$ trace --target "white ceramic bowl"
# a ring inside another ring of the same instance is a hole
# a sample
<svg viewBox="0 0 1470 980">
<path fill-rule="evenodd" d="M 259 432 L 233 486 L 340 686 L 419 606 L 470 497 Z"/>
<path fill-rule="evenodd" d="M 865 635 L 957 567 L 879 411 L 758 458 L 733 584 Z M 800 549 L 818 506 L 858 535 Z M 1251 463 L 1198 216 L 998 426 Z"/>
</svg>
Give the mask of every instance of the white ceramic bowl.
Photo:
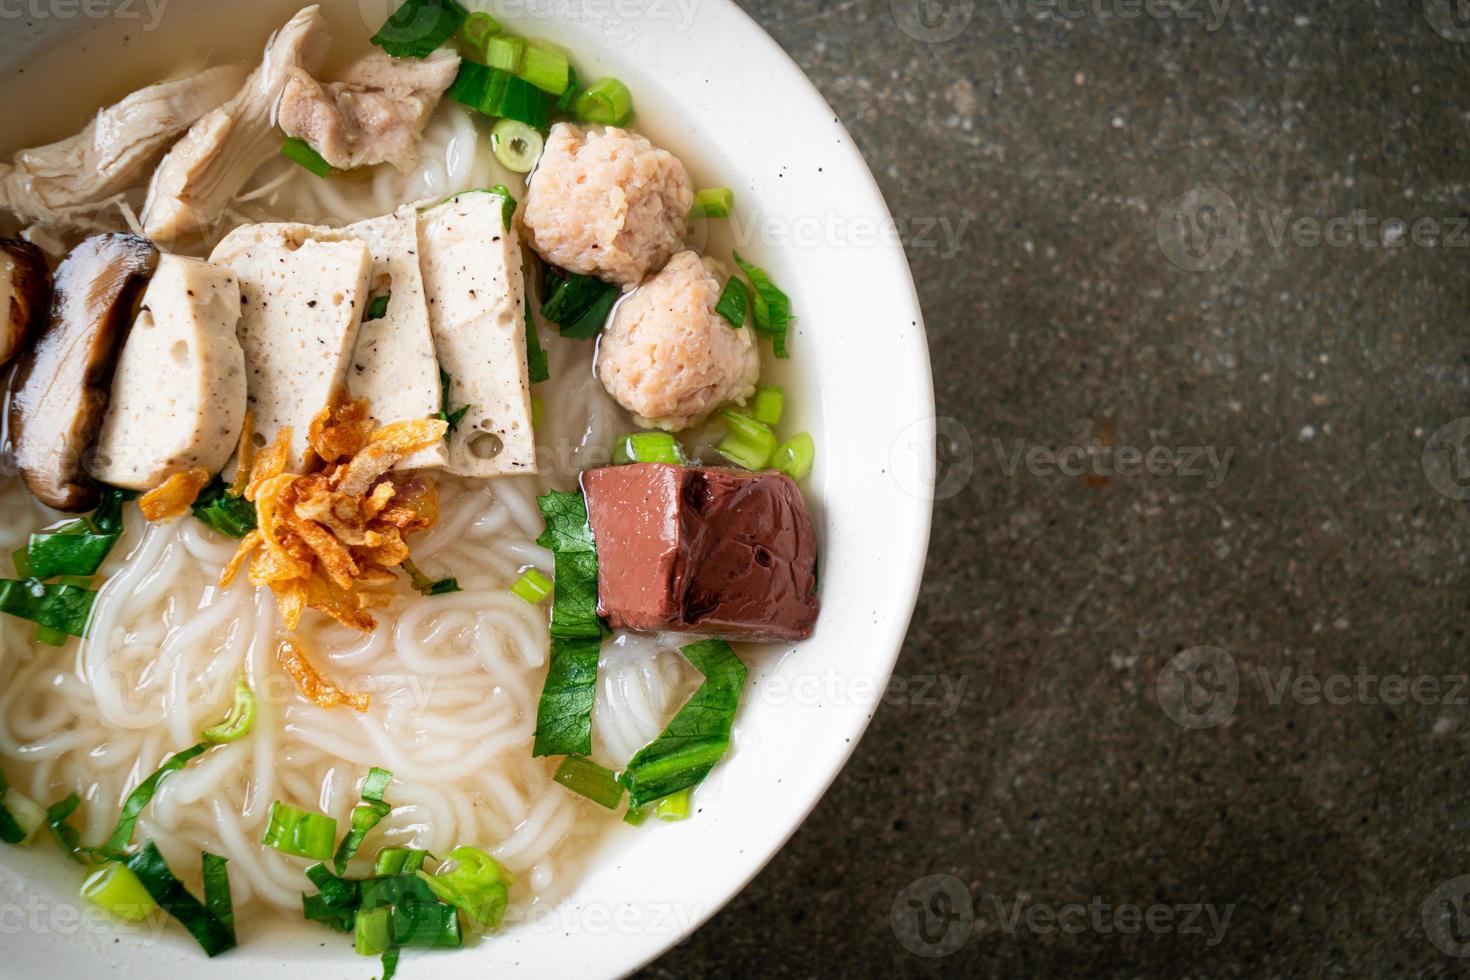
<svg viewBox="0 0 1470 980">
<path fill-rule="evenodd" d="M 817 440 L 820 463 L 809 488 L 822 530 L 822 617 L 814 639 L 755 659 L 738 723 L 736 750 L 698 792 L 699 814 L 686 822 L 618 832 L 555 914 L 451 953 L 405 952 L 399 976 L 614 977 L 636 969 L 687 936 L 753 878 L 810 812 L 856 745 L 883 695 L 916 599 L 928 539 L 933 473 L 933 398 L 925 335 L 907 264 L 882 197 L 851 138 L 820 95 L 774 42 L 729 0 L 507 0 L 489 8 L 515 29 L 553 36 L 572 47 L 582 68 L 628 81 L 652 135 L 697 156 L 692 169 L 735 188 L 741 232 L 778 282 L 792 295 L 799 318 L 791 368 L 815 379 L 804 397 L 820 396 L 820 409 L 805 413 Z M 175 924 L 154 936 L 96 920 L 75 896 L 81 873 L 49 845 L 0 855 L 0 974 L 12 977 L 84 976 L 99 969 L 123 978 L 268 976 L 275 980 L 375 976 L 377 963 L 355 957 L 346 941 L 314 926 L 241 920 L 241 947 L 210 961 Z M 71 52 L 86 46 L 100 100 L 167 70 L 178 38 L 192 38 L 198 58 L 210 52 L 197 39 L 256 48 L 299 4 L 257 0 L 129 0 L 133 17 L 78 17 L 91 0 L 31 0 L 51 16 L 0 20 L 0 62 L 7 77 L 25 61 L 20 107 L 44 104 Z M 0 149 L 63 136 L 74 121 L 23 109 L 7 116 Z M 323 0 L 337 30 L 375 28 L 398 0 Z"/>
</svg>

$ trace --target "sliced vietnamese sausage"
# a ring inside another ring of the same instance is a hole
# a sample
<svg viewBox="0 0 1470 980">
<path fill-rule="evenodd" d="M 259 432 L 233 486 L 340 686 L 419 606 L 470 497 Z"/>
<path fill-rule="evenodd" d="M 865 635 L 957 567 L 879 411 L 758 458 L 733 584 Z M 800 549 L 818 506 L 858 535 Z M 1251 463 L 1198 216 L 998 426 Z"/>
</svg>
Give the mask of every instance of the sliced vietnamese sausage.
<svg viewBox="0 0 1470 980">
<path fill-rule="evenodd" d="M 133 235 L 107 234 L 86 239 L 64 259 L 56 271 L 54 301 L 46 324 L 34 347 L 19 362 L 9 416 L 15 460 L 28 489 L 41 502 L 61 511 L 84 512 L 95 508 L 100 496 L 97 484 L 84 473 L 83 456 L 96 437 L 105 411 L 118 352 L 129 330 L 135 303 L 157 264 L 158 252 L 150 241 Z"/>
</svg>

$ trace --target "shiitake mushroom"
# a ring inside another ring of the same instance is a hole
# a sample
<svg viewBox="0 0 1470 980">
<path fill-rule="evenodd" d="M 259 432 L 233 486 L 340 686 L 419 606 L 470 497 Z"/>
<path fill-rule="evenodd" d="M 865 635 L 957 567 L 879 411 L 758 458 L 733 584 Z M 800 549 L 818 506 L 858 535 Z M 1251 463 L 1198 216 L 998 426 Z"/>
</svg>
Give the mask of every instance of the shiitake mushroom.
<svg viewBox="0 0 1470 980">
<path fill-rule="evenodd" d="M 52 290 L 52 278 L 43 252 L 30 242 L 14 239 L 0 239 L 0 367 L 24 352 L 43 324 L 48 313 Z"/>
</svg>

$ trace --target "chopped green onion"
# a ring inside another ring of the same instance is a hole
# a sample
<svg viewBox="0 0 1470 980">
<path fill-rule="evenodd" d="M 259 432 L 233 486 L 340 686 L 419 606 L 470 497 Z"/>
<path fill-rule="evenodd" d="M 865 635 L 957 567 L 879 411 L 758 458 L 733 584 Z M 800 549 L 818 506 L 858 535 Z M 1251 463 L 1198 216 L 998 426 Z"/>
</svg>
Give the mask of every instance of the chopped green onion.
<svg viewBox="0 0 1470 980">
<path fill-rule="evenodd" d="M 585 758 L 569 755 L 560 764 L 554 775 L 554 780 L 572 791 L 608 809 L 615 809 L 621 801 L 624 788 L 619 784 L 615 773 Z"/>
<path fill-rule="evenodd" d="M 410 559 L 405 559 L 402 563 L 403 570 L 408 574 L 412 587 L 421 594 L 430 597 L 455 593 L 462 591 L 458 583 L 457 578 L 452 576 L 437 580 L 432 580 L 422 573 Z"/>
<path fill-rule="evenodd" d="M 617 79 L 609 77 L 598 80 L 579 93 L 573 105 L 574 113 L 584 121 L 601 125 L 624 126 L 632 119 L 634 112 L 632 96 L 626 85 Z"/>
<path fill-rule="evenodd" d="M 204 891 L 204 903 L 207 910 L 234 935 L 235 923 L 232 898 L 229 885 L 227 867 L 228 859 L 208 852 L 202 852 L 202 875 Z"/>
<path fill-rule="evenodd" d="M 771 386 L 758 386 L 755 392 L 751 415 L 757 421 L 770 426 L 774 426 L 780 423 L 784 410 L 784 392 L 782 388 Z"/>
<path fill-rule="evenodd" d="M 689 787 L 660 800 L 655 806 L 654 815 L 660 820 L 667 822 L 681 821 L 688 818 L 690 814 L 692 791 Z"/>
<path fill-rule="evenodd" d="M 39 829 L 46 824 L 46 810 L 9 785 L 0 772 L 0 842 L 29 846 Z"/>
<path fill-rule="evenodd" d="M 729 218 L 734 205 L 734 192 L 729 188 L 713 188 L 697 191 L 690 214 L 690 218 Z"/>
<path fill-rule="evenodd" d="M 362 802 L 355 806 L 351 815 L 351 828 L 340 844 L 334 857 L 334 866 L 338 875 L 345 873 L 347 865 L 356 855 L 366 834 L 391 812 L 391 806 L 383 800 L 383 796 L 393 777 L 390 772 L 374 766 L 365 778 L 361 793 Z"/>
<path fill-rule="evenodd" d="M 309 171 L 320 178 L 325 178 L 335 172 L 335 168 L 304 140 L 296 137 L 288 137 L 284 140 L 281 150 L 281 154 Z"/>
<path fill-rule="evenodd" d="M 541 344 L 531 309 L 529 290 L 525 297 L 525 320 L 528 378 L 529 384 L 536 384 L 549 380 L 550 375 L 548 354 Z M 538 408 L 541 399 L 532 397 L 532 420 L 533 428 L 539 427 L 540 423 Z"/>
<path fill-rule="evenodd" d="M 484 49 L 484 63 L 488 67 L 515 74 L 519 73 L 528 43 L 524 38 L 511 35 L 500 35 L 488 39 Z"/>
<path fill-rule="evenodd" d="M 378 956 L 396 948 L 392 941 L 390 927 L 390 908 L 386 906 L 358 912 L 355 921 L 355 952 L 361 956 Z"/>
<path fill-rule="evenodd" d="M 531 397 L 531 408 L 533 428 L 539 427 L 542 423 L 544 419 L 544 400 L 538 396 Z"/>
<path fill-rule="evenodd" d="M 158 907 L 157 903 L 138 878 L 126 865 L 113 861 L 107 861 L 85 879 L 80 890 L 81 896 L 116 916 L 127 921 L 142 922 Z"/>
<path fill-rule="evenodd" d="M 512 119 L 500 119 L 491 131 L 491 148 L 497 159 L 511 172 L 523 174 L 528 173 L 533 169 L 543 150 L 544 140 L 540 133 L 528 125 Z"/>
<path fill-rule="evenodd" d="M 454 83 L 446 92 L 447 97 L 466 105 L 487 116 L 514 119 L 541 131 L 548 129 L 550 111 L 553 101 L 547 94 L 528 82 L 504 70 L 464 61 Z"/>
<path fill-rule="evenodd" d="M 370 322 L 382 319 L 386 316 L 391 299 L 391 293 L 377 296 L 370 301 L 364 313 L 363 322 Z"/>
<path fill-rule="evenodd" d="M 749 289 L 742 280 L 733 277 L 727 281 L 715 306 L 715 311 L 735 328 L 740 329 L 745 325 L 750 299 Z"/>
<path fill-rule="evenodd" d="M 439 372 L 441 385 L 441 407 L 435 418 L 447 423 L 444 441 L 449 442 L 451 436 L 467 414 L 471 406 L 467 404 L 450 411 L 450 401 L 452 385 L 452 377 L 441 367 Z"/>
<path fill-rule="evenodd" d="M 353 928 L 353 921 L 361 901 L 361 881 L 338 878 L 324 864 L 314 864 L 306 870 L 306 877 L 319 888 L 320 895 L 303 895 L 303 910 L 306 920 L 318 922 L 340 932 L 350 932 Z"/>
<path fill-rule="evenodd" d="M 777 438 L 771 427 L 734 411 L 726 410 L 721 413 L 727 423 L 728 437 L 716 448 L 724 457 L 736 465 L 751 471 L 765 469 L 777 447 Z"/>
<path fill-rule="evenodd" d="M 335 819 L 326 815 L 302 810 L 279 801 L 274 801 L 269 814 L 269 823 L 261 843 L 283 853 L 323 861 L 332 858 L 335 844 L 337 823 Z"/>
<path fill-rule="evenodd" d="M 602 329 L 620 294 L 618 288 L 592 276 L 568 273 L 552 268 L 547 275 L 547 295 L 541 311 L 545 319 L 558 325 L 562 336 L 571 339 L 594 339 Z"/>
<path fill-rule="evenodd" d="M 776 358 L 787 359 L 789 354 L 786 344 L 790 324 L 792 320 L 790 298 L 774 284 L 764 270 L 745 261 L 739 254 L 735 253 L 734 258 L 754 287 L 753 311 L 756 331 L 771 340 Z"/>
<path fill-rule="evenodd" d="M 642 826 L 652 814 L 657 803 L 648 803 L 641 806 L 630 806 L 623 818 L 624 822 L 634 827 Z"/>
<path fill-rule="evenodd" d="M 547 42 L 532 38 L 527 45 L 519 76 L 553 97 L 560 97 L 568 87 L 570 76 L 570 65 L 565 51 Z"/>
<path fill-rule="evenodd" d="M 38 626 L 33 635 L 34 642 L 55 647 L 63 647 L 70 641 L 70 637 L 65 633 L 42 626 Z"/>
<path fill-rule="evenodd" d="M 813 438 L 808 433 L 800 433 L 780 445 L 777 449 L 771 462 L 772 467 L 798 481 L 802 480 L 811 472 L 815 457 L 815 447 Z"/>
<path fill-rule="evenodd" d="M 553 588 L 553 581 L 534 568 L 528 568 L 512 586 L 511 591 L 516 595 L 532 605 L 537 605 L 549 595 Z"/>
<path fill-rule="evenodd" d="M 92 590 L 64 584 L 44 584 L 34 578 L 26 581 L 0 580 L 0 611 L 71 636 L 85 637 L 87 624 L 96 595 Z"/>
<path fill-rule="evenodd" d="M 139 816 L 156 793 L 159 785 L 165 777 L 183 768 L 193 759 L 207 750 L 208 746 L 200 742 L 170 757 L 154 772 L 129 794 L 123 805 L 121 813 L 112 833 L 100 849 L 103 854 L 120 855 L 127 851 Z"/>
<path fill-rule="evenodd" d="M 171 872 L 152 840 L 147 840 L 137 853 L 127 859 L 126 865 L 149 894 L 165 911 L 185 927 L 211 958 L 236 946 L 232 912 L 224 919 L 220 914 L 228 909 L 228 892 L 222 900 L 219 895 L 206 895 L 207 903 L 201 904 Z M 216 875 L 209 874 L 209 860 L 206 854 L 205 889 L 216 888 L 224 873 L 222 864 L 218 865 Z M 228 885 L 226 877 L 223 884 L 227 890 Z"/>
<path fill-rule="evenodd" d="M 418 871 L 430 855 L 424 850 L 405 848 L 388 848 L 379 852 L 376 858 L 374 876 L 384 876 L 400 874 L 412 874 Z"/>
<path fill-rule="evenodd" d="M 86 863 L 80 844 L 80 833 L 69 824 L 68 820 L 80 805 L 80 797 L 74 792 L 46 809 L 46 822 L 53 836 L 68 856 L 80 863 Z"/>
<path fill-rule="evenodd" d="M 394 58 L 425 58 L 458 31 L 470 14 L 454 0 L 406 0 L 389 18 L 371 39 L 371 43 L 381 48 Z"/>
<path fill-rule="evenodd" d="M 450 852 L 448 859 L 453 865 L 450 869 L 430 876 L 421 871 L 417 874 L 438 899 L 462 911 L 472 920 L 484 928 L 492 930 L 500 926 L 507 906 L 509 888 L 514 882 L 514 877 L 488 853 L 473 847 L 461 846 Z"/>
<path fill-rule="evenodd" d="M 567 86 L 555 105 L 556 110 L 565 114 L 572 113 L 576 98 L 580 93 L 580 82 L 574 66 L 569 65 Z"/>
<path fill-rule="evenodd" d="M 684 647 L 681 652 L 706 679 L 655 740 L 638 751 L 617 779 L 629 790 L 631 806 L 641 806 L 699 784 L 727 752 L 747 669 L 726 641 L 714 639 Z"/>
<path fill-rule="evenodd" d="M 470 50 L 481 55 L 492 37 L 501 33 L 502 27 L 494 17 L 483 11 L 470 12 L 458 30 L 458 36 Z"/>
<path fill-rule="evenodd" d="M 256 699 L 244 677 L 237 680 L 234 694 L 234 698 L 230 711 L 222 722 L 203 731 L 201 736 L 205 742 L 212 744 L 227 744 L 237 741 L 247 735 L 253 726 L 256 713 Z"/>
<path fill-rule="evenodd" d="M 396 947 L 455 948 L 462 943 L 454 905 L 442 903 L 421 872 L 416 875 L 401 875 L 369 879 L 361 884 L 361 907 L 357 914 L 359 919 L 371 910 L 385 907 L 389 908 L 389 942 Z"/>
<path fill-rule="evenodd" d="M 628 435 L 618 440 L 614 447 L 613 462 L 618 465 L 634 463 L 663 463 L 673 465 L 688 465 L 678 440 L 671 434 L 664 432 L 642 432 Z"/>
<path fill-rule="evenodd" d="M 243 498 L 230 495 L 228 486 L 217 476 L 198 497 L 192 507 L 194 517 L 211 529 L 228 537 L 240 540 L 257 527 L 258 519 L 255 504 Z"/>
</svg>

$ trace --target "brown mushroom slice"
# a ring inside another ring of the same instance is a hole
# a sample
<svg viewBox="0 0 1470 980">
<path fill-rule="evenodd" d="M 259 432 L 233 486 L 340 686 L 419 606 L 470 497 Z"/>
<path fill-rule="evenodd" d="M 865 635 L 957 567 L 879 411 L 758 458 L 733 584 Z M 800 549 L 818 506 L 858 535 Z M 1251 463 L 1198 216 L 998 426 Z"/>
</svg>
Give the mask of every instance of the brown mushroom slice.
<svg viewBox="0 0 1470 980">
<path fill-rule="evenodd" d="M 43 252 L 33 244 L 22 240 L 0 239 L 0 365 L 4 365 L 23 352 L 32 338 L 37 334 L 47 314 L 52 290 L 52 280 Z"/>
<path fill-rule="evenodd" d="M 48 320 L 35 345 L 20 361 L 14 384 L 9 419 L 15 461 L 30 493 L 47 505 L 66 512 L 86 512 L 96 507 L 100 494 L 96 483 L 85 475 L 82 458 L 98 434 L 108 399 L 116 360 L 131 323 L 134 304 L 156 266 L 159 254 L 150 241 L 133 235 L 107 234 L 86 239 L 63 260 L 55 273 L 55 295 Z"/>
</svg>

